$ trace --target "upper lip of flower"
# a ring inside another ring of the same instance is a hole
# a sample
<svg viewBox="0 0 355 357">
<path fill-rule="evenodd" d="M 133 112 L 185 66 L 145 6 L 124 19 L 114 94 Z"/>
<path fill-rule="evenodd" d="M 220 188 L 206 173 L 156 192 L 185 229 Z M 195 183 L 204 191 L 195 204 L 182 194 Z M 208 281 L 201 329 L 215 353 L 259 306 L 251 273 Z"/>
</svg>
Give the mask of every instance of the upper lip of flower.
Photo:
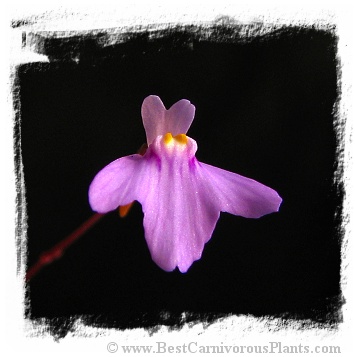
<svg viewBox="0 0 355 357">
<path fill-rule="evenodd" d="M 250 218 L 257 218 L 269 213 L 278 211 L 282 200 L 276 191 L 251 179 L 199 162 L 195 156 L 198 144 L 186 134 L 194 118 L 195 108 L 188 100 L 182 99 L 167 111 L 158 96 L 149 96 L 144 101 L 142 107 L 143 123 L 146 131 L 148 147 L 145 155 L 131 155 L 116 160 L 107 166 L 97 174 L 89 188 L 89 201 L 93 210 L 104 213 L 136 200 L 143 204 L 145 237 L 153 259 L 163 270 L 170 271 L 178 267 L 181 272 L 186 272 L 194 261 L 200 258 L 205 244 L 211 236 L 221 211 Z"/>
<path fill-rule="evenodd" d="M 165 133 L 170 133 L 174 136 L 181 134 L 186 134 L 192 123 L 195 113 L 195 106 L 190 103 L 190 101 L 183 99 L 177 102 L 167 110 L 158 96 L 151 95 L 144 99 L 141 111 L 143 122 L 145 128 L 148 146 L 152 143 L 157 136 L 167 134 Z"/>
</svg>

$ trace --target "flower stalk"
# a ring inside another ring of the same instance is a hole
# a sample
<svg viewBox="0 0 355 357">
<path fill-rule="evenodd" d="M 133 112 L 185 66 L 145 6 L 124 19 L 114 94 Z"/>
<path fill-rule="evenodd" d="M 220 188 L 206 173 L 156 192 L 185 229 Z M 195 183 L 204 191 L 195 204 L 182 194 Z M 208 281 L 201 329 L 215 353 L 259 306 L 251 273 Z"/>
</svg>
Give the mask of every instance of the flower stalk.
<svg viewBox="0 0 355 357">
<path fill-rule="evenodd" d="M 44 266 L 51 264 L 54 261 L 62 257 L 66 249 L 70 246 L 76 241 L 98 222 L 105 214 L 95 213 L 79 227 L 65 238 L 49 250 L 42 253 L 36 263 L 28 269 L 25 277 L 25 281 L 28 282 L 44 268 Z"/>
</svg>

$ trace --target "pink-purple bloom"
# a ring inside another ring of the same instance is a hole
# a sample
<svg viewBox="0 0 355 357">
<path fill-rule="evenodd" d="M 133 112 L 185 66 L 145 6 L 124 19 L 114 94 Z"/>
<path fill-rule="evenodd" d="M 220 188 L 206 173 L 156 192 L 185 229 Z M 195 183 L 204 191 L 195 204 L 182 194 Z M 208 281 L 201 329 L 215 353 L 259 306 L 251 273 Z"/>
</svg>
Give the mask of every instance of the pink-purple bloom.
<svg viewBox="0 0 355 357">
<path fill-rule="evenodd" d="M 249 218 L 257 218 L 273 212 L 277 212 L 282 200 L 276 191 L 256 181 L 222 169 L 199 162 L 195 156 L 198 144 L 186 134 L 194 118 L 195 108 L 188 100 L 182 99 L 167 110 L 158 96 L 150 95 L 142 103 L 142 116 L 146 134 L 148 147 L 144 155 L 135 154 L 117 159 L 105 167 L 96 176 L 89 187 L 89 201 L 93 210 L 100 213 L 106 213 L 136 200 L 141 203 L 144 214 L 143 222 L 146 240 L 153 260 L 165 271 L 172 271 L 177 267 L 182 272 L 186 272 L 195 260 L 200 259 L 205 244 L 211 237 L 221 211 Z"/>
</svg>

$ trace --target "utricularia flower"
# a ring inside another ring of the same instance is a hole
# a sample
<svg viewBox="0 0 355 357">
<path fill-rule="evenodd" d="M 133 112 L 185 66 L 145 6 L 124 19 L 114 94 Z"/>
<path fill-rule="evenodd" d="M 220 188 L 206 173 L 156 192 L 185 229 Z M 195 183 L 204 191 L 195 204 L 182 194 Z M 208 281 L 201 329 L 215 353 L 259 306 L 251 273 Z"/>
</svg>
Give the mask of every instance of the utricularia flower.
<svg viewBox="0 0 355 357">
<path fill-rule="evenodd" d="M 211 237 L 221 211 L 249 218 L 257 218 L 278 210 L 282 200 L 276 191 L 251 179 L 199 162 L 196 158 L 197 142 L 186 135 L 194 118 L 195 108 L 188 100 L 182 99 L 167 110 L 158 96 L 150 95 L 142 103 L 142 116 L 146 134 L 148 147 L 144 155 L 135 154 L 117 159 L 104 168 L 96 175 L 89 188 L 89 201 L 93 210 L 100 213 L 106 213 L 136 200 L 141 203 L 144 215 L 143 221 L 145 236 L 152 258 L 159 267 L 166 271 L 172 271 L 177 267 L 182 272 L 186 272 L 195 260 L 200 259 L 205 244 Z"/>
</svg>

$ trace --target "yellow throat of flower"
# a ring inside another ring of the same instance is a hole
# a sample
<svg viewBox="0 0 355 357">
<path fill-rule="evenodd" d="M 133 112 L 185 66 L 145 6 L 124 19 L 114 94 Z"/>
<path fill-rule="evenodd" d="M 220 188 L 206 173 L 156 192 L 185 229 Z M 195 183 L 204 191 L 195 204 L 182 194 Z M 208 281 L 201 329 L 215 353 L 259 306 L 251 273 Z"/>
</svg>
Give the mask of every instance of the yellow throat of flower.
<svg viewBox="0 0 355 357">
<path fill-rule="evenodd" d="M 170 133 L 166 133 L 163 138 L 165 144 L 168 145 L 173 143 L 174 142 L 175 142 L 181 145 L 186 145 L 188 141 L 188 137 L 184 134 L 178 134 L 175 136 L 174 136 L 169 132 Z"/>
</svg>

